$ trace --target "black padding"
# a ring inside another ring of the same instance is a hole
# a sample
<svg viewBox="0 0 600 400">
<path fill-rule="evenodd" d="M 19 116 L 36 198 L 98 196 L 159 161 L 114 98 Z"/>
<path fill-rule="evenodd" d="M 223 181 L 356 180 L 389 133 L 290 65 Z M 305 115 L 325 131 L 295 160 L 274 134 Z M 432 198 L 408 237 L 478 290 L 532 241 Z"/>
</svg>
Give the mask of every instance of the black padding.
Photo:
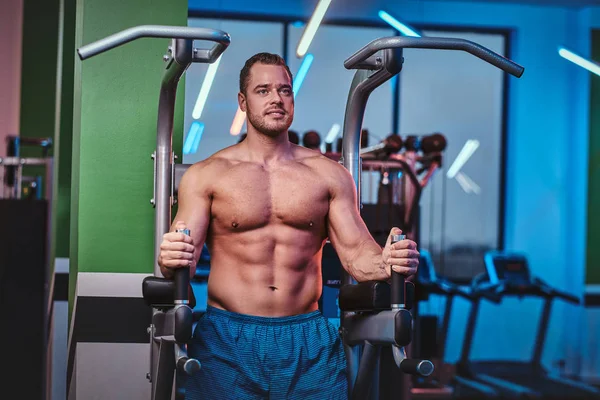
<svg viewBox="0 0 600 400">
<path fill-rule="evenodd" d="M 168 279 L 156 277 L 146 277 L 143 281 L 142 289 L 143 297 L 147 305 L 159 308 L 165 307 L 174 306 L 175 292 L 175 281 Z M 196 302 L 195 297 L 190 286 L 189 291 L 189 306 L 194 309 Z"/>
<path fill-rule="evenodd" d="M 175 283 L 174 281 L 156 277 L 146 277 L 143 281 L 142 289 L 143 297 L 147 305 L 151 306 L 162 305 L 174 305 L 174 299 Z"/>
<path fill-rule="evenodd" d="M 376 311 L 390 309 L 391 301 L 391 291 L 390 286 L 387 282 L 379 281 L 370 281 L 368 282 L 362 282 L 355 285 L 345 285 L 340 288 L 339 299 L 339 306 L 341 311 L 367 311 L 371 310 Z"/>
<path fill-rule="evenodd" d="M 412 339 L 412 317 L 409 311 L 404 309 L 399 309 L 394 318 L 394 331 L 395 341 L 396 345 L 401 346 L 406 346 L 410 344 Z"/>
</svg>

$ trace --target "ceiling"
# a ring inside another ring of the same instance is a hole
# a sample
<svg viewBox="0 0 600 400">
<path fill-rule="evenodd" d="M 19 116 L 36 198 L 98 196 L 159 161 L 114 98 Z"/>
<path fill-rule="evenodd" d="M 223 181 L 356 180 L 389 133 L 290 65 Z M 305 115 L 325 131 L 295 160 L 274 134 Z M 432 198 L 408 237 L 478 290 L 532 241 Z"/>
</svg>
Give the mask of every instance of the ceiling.
<svg viewBox="0 0 600 400">
<path fill-rule="evenodd" d="M 600 0 L 460 0 L 468 2 L 491 3 L 509 3 L 524 4 L 540 6 L 547 6 L 570 7 L 577 8 L 593 6 L 600 6 Z"/>
</svg>

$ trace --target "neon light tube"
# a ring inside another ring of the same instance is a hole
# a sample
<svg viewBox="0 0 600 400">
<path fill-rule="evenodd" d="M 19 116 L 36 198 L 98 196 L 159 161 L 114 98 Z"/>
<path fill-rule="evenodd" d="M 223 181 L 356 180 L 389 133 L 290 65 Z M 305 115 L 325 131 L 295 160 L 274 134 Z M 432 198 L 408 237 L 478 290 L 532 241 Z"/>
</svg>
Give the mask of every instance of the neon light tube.
<svg viewBox="0 0 600 400">
<path fill-rule="evenodd" d="M 230 128 L 230 134 L 234 136 L 235 136 L 239 135 L 246 119 L 246 113 L 240 110 L 239 105 L 235 116 L 232 122 L 232 124 Z"/>
<path fill-rule="evenodd" d="M 597 75 L 600 75 L 600 65 L 592 61 L 586 59 L 560 46 L 558 52 L 560 56 L 591 72 Z"/>
<path fill-rule="evenodd" d="M 417 31 L 405 24 L 399 21 L 386 12 L 381 9 L 378 14 L 380 18 L 404 35 L 414 37 L 422 37 Z"/>
<path fill-rule="evenodd" d="M 320 0 L 315 9 L 308 23 L 305 28 L 297 47 L 296 52 L 297 57 L 302 57 L 306 54 L 311 43 L 332 0 Z"/>
<path fill-rule="evenodd" d="M 314 59 L 313 54 L 309 53 L 304 58 L 300 66 L 293 83 L 293 88 L 294 98 L 295 98 L 302 84 L 305 79 Z"/>
<path fill-rule="evenodd" d="M 465 144 L 456 158 L 450 167 L 447 172 L 447 177 L 451 179 L 455 177 L 455 176 L 472 155 L 479 146 L 479 141 L 469 139 Z"/>
<path fill-rule="evenodd" d="M 183 154 L 192 154 L 196 152 L 198 148 L 202 135 L 204 128 L 204 123 L 198 121 L 194 121 L 191 125 L 188 134 L 187 134 L 183 148 Z"/>
<path fill-rule="evenodd" d="M 220 56 L 214 63 L 210 64 L 207 71 L 192 113 L 192 117 L 195 119 L 200 119 L 201 115 L 207 99 L 217 70 L 221 60 L 222 56 Z"/>
</svg>

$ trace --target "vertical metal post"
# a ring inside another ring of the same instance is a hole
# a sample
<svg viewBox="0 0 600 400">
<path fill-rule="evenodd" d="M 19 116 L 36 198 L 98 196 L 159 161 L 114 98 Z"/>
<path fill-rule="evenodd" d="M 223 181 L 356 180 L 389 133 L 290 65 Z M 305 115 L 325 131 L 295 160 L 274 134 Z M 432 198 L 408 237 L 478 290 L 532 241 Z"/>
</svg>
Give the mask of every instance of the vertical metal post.
<svg viewBox="0 0 600 400">
<path fill-rule="evenodd" d="M 465 367 L 468 365 L 470 353 L 474 336 L 475 328 L 479 310 L 480 302 L 480 297 L 473 298 L 471 311 L 469 314 L 466 331 L 465 330 L 463 345 L 459 362 Z"/>
<path fill-rule="evenodd" d="M 379 362 L 379 357 L 381 346 L 372 344 L 368 342 L 364 343 L 362 359 L 359 367 L 354 389 L 351 393 L 351 400 L 365 400 L 369 398 L 369 393 L 371 392 L 371 388 L 378 384 L 373 384 L 373 375 Z"/>
<path fill-rule="evenodd" d="M 158 110 L 157 131 L 157 142 L 155 159 L 156 167 L 156 177 L 154 198 L 155 204 L 155 229 L 154 248 L 155 258 L 154 275 L 158 277 L 162 276 L 158 262 L 158 258 L 163 235 L 169 231 L 171 223 L 171 208 L 173 203 L 172 194 L 172 171 L 174 160 L 172 145 L 172 136 L 176 93 L 179 80 L 192 61 L 193 55 L 193 39 L 175 39 L 170 46 L 166 69 L 161 85 Z"/>
<path fill-rule="evenodd" d="M 174 39 L 168 49 L 169 53 L 165 57 L 167 65 L 161 84 L 158 110 L 157 131 L 157 144 L 154 156 L 155 167 L 154 202 L 155 207 L 154 254 L 154 275 L 158 277 L 162 276 L 158 262 L 158 258 L 163 235 L 169 231 L 171 223 L 171 208 L 173 204 L 172 190 L 174 156 L 172 146 L 173 125 L 176 93 L 179 80 L 192 61 L 193 57 L 193 39 Z M 151 360 L 150 367 L 152 399 L 165 399 L 171 393 L 172 387 L 174 367 L 173 343 L 162 343 L 158 344 L 154 341 L 151 345 Z M 153 309 L 153 322 L 160 311 Z M 154 323 L 149 329 L 154 329 Z M 159 358 L 163 364 L 158 363 Z"/>
<path fill-rule="evenodd" d="M 540 318 L 536 340 L 531 362 L 536 369 L 542 369 L 541 359 L 544 346 L 550 318 L 553 298 L 549 295 L 545 300 L 542 314 Z"/>
<path fill-rule="evenodd" d="M 356 198 L 358 211 L 361 209 L 361 176 L 362 168 L 360 154 L 360 149 L 362 126 L 369 96 L 374 90 L 400 71 L 401 67 L 402 49 L 388 49 L 383 51 L 383 56 L 370 63 L 368 68 L 356 70 L 349 92 L 344 119 L 341 162 L 353 178 L 356 188 L 357 197 Z M 349 385 L 349 393 L 352 393 L 358 372 L 360 356 L 358 346 L 353 348 L 345 344 L 344 346 L 347 362 Z M 342 269 L 342 285 L 355 284 L 355 279 Z M 344 321 L 348 312 L 342 312 L 340 319 L 342 333 L 344 330 Z"/>
</svg>

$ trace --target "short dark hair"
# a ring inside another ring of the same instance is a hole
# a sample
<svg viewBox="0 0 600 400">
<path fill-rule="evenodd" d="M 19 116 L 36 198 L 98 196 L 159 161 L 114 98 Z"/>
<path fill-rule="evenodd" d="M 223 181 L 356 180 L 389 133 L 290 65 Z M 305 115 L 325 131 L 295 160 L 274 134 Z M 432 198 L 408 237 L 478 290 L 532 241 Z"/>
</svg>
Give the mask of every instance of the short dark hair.
<svg viewBox="0 0 600 400">
<path fill-rule="evenodd" d="M 269 53 L 265 52 L 261 52 L 256 54 L 248 59 L 245 64 L 240 73 L 240 77 L 239 81 L 240 91 L 245 94 L 247 88 L 249 77 L 251 67 L 255 64 L 258 63 L 269 65 L 279 65 L 284 67 L 289 75 L 291 81 L 293 81 L 293 76 L 289 68 L 282 57 L 276 54 Z"/>
</svg>

